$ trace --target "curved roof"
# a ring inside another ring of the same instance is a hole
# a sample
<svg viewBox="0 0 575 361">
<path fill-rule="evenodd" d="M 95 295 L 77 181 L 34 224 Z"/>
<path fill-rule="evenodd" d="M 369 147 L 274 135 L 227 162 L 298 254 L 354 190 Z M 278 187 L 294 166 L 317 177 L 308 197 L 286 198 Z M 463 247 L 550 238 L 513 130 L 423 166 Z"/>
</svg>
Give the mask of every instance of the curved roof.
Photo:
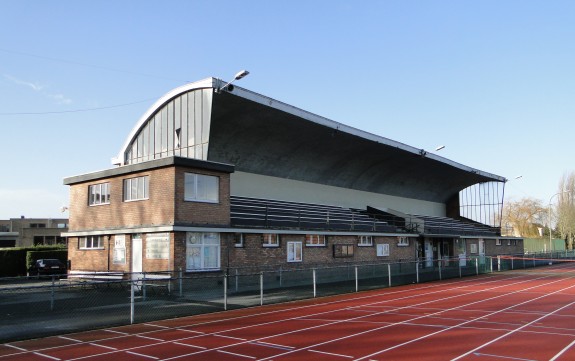
<svg viewBox="0 0 575 361">
<path fill-rule="evenodd" d="M 474 184 L 491 181 L 506 182 L 505 178 L 475 169 L 411 146 L 353 128 L 234 85 L 227 90 L 213 93 L 211 111 L 208 150 L 205 160 L 233 164 L 236 170 L 246 172 L 410 198 L 444 203 L 464 189 Z M 225 83 L 213 77 L 185 85 L 171 91 L 158 100 L 140 119 L 128 137 L 124 146 L 115 160 L 115 164 L 123 164 L 126 152 L 148 120 L 171 100 L 184 93 L 207 88 L 217 89 Z"/>
</svg>

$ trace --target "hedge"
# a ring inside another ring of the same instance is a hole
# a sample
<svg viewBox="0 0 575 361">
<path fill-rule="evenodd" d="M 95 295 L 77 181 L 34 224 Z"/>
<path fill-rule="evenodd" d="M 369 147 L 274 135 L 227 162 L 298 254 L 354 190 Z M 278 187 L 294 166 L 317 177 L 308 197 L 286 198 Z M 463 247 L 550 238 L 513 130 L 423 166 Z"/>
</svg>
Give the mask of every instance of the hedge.
<svg viewBox="0 0 575 361">
<path fill-rule="evenodd" d="M 28 262 L 33 263 L 36 259 L 45 258 L 57 258 L 61 260 L 65 263 L 67 258 L 67 249 L 62 247 L 48 246 L 39 246 L 35 247 L 1 249 L 0 250 L 0 277 L 7 277 L 24 276 L 27 274 L 28 266 Z M 33 254 L 37 254 L 40 252 L 48 252 L 43 255 L 37 257 L 34 255 L 27 256 L 29 251 Z"/>
</svg>

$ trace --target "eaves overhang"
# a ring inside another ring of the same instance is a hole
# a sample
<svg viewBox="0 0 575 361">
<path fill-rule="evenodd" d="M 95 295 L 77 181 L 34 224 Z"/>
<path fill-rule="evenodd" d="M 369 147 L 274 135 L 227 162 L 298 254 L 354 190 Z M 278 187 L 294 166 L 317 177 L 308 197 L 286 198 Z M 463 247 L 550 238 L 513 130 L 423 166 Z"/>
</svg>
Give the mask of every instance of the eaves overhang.
<svg viewBox="0 0 575 361">
<path fill-rule="evenodd" d="M 218 91 L 225 82 L 215 78 L 209 78 L 178 87 L 160 98 L 144 113 L 135 126 L 114 161 L 118 165 L 123 164 L 126 151 L 148 119 L 174 98 L 184 93 L 202 89 L 214 89 L 213 96 L 207 159 L 211 161 L 232 164 L 237 171 L 276 177 L 408 198 L 445 203 L 464 189 L 475 184 L 487 182 L 505 182 L 506 178 L 464 165 L 425 150 L 357 129 L 237 86 Z"/>
<path fill-rule="evenodd" d="M 144 171 L 172 166 L 181 166 L 185 167 L 216 171 L 226 173 L 234 173 L 234 166 L 229 164 L 199 160 L 195 159 L 173 156 L 165 158 L 162 158 L 145 162 L 133 164 L 75 176 L 65 177 L 62 184 L 69 185 L 81 183 L 139 172 Z"/>
</svg>

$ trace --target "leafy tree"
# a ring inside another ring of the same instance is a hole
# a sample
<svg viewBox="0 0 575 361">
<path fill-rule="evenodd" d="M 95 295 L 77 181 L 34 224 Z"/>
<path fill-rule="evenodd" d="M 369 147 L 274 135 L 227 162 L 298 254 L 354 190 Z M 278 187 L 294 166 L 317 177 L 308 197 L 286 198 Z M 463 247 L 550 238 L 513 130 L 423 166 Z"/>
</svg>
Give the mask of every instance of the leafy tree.
<svg viewBox="0 0 575 361">
<path fill-rule="evenodd" d="M 547 208 L 542 205 L 542 201 L 531 197 L 527 197 L 516 201 L 509 201 L 504 205 L 502 217 L 502 225 L 512 228 L 512 235 L 519 237 L 534 238 L 541 237 L 540 229 L 543 222 L 547 217 L 546 214 Z"/>
<path fill-rule="evenodd" d="M 555 217 L 556 219 L 556 230 L 565 241 L 567 248 L 571 250 L 574 248 L 575 236 L 575 173 L 572 172 L 563 176 L 559 183 L 558 200 L 554 211 L 552 210 L 552 215 L 551 223 Z"/>
</svg>

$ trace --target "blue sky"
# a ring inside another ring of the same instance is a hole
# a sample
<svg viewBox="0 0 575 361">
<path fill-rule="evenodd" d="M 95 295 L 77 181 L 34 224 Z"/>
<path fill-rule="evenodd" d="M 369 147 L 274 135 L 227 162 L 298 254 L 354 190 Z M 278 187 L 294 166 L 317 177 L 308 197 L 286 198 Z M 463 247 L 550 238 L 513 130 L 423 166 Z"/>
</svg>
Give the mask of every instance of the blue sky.
<svg viewBox="0 0 575 361">
<path fill-rule="evenodd" d="M 4 0 L 0 2 L 0 116 L 2 167 L 0 173 L 0 219 L 19 217 L 68 217 L 59 208 L 68 203 L 68 188 L 61 183 L 64 177 L 108 168 L 137 120 L 157 98 L 175 87 L 211 76 L 228 79 L 243 68 L 252 72 L 238 85 L 350 126 L 430 151 L 439 145 L 447 146 L 439 154 L 457 162 L 511 179 L 506 188 L 506 200 L 533 197 L 547 204 L 563 175 L 575 171 L 573 137 L 575 130 L 575 1 L 333 1 L 73 1 L 40 1 Z"/>
</svg>

